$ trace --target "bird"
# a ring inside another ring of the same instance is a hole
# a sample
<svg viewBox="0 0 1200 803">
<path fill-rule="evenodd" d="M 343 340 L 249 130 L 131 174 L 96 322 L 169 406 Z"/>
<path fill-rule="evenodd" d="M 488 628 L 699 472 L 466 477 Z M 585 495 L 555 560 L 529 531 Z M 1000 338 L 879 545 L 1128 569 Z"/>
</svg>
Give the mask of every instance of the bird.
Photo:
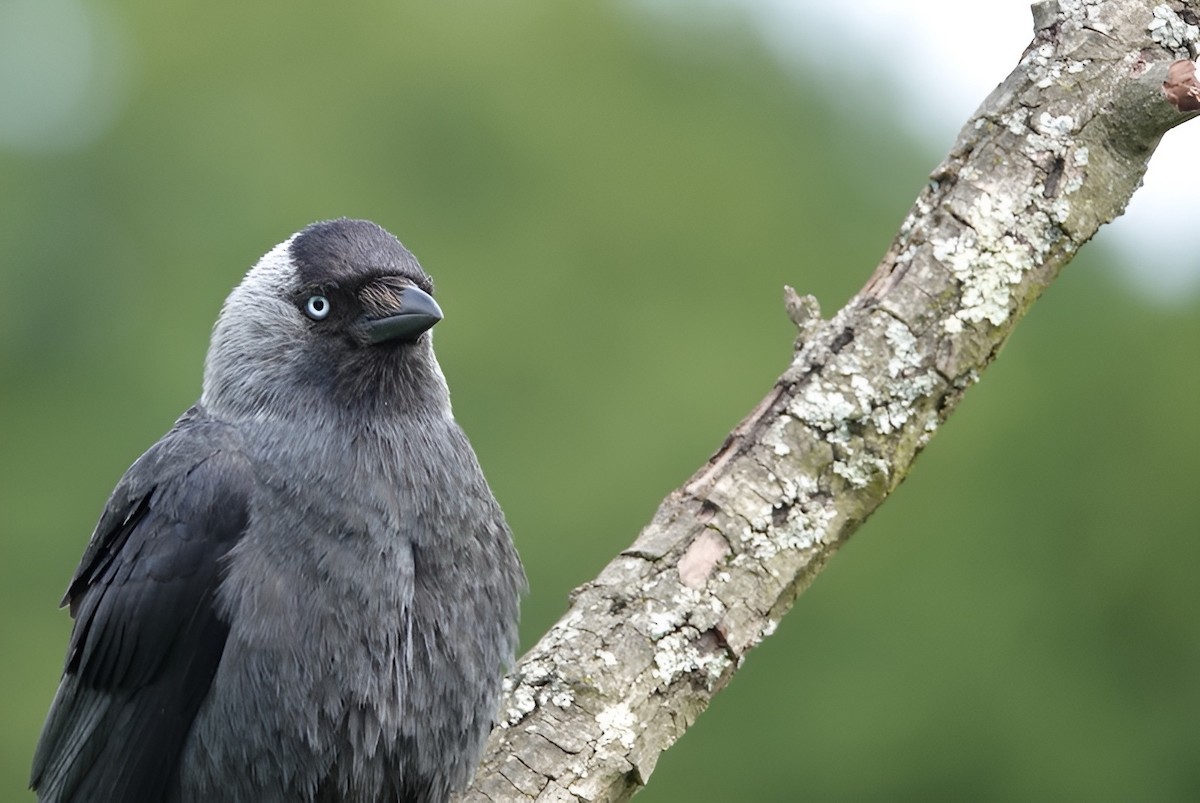
<svg viewBox="0 0 1200 803">
<path fill-rule="evenodd" d="M 498 709 L 504 670 L 513 661 L 525 576 L 509 527 L 465 435 L 453 417 L 446 380 L 433 352 L 431 328 L 443 318 L 429 275 L 395 236 L 371 221 L 342 218 L 309 224 L 264 255 L 228 296 L 213 327 L 199 400 L 127 470 L 110 496 L 63 599 L 73 620 L 63 673 L 36 747 L 30 783 L 41 803 L 201 803 L 440 803 L 470 783 Z"/>
</svg>

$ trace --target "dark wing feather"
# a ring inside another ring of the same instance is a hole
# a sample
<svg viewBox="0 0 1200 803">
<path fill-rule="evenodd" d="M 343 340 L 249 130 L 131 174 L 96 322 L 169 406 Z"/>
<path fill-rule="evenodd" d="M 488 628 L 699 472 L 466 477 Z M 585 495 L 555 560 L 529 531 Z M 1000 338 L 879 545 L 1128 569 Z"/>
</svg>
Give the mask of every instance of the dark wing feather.
<svg viewBox="0 0 1200 803">
<path fill-rule="evenodd" d="M 221 577 L 222 559 L 246 528 L 251 478 L 231 430 L 193 409 L 128 471 L 112 495 L 64 600 L 75 619 L 64 673 L 35 754 L 31 783 L 43 803 L 130 801 L 153 803 L 169 799 L 188 732 L 218 666 L 229 628 L 216 609 L 215 593 Z"/>
</svg>

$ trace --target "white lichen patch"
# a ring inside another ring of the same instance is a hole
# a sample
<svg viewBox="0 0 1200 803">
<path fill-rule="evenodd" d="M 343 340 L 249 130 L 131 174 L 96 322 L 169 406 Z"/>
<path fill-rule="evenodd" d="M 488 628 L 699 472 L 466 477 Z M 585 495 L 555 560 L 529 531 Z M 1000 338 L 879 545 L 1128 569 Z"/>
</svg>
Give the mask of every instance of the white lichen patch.
<svg viewBox="0 0 1200 803">
<path fill-rule="evenodd" d="M 687 620 L 689 625 L 702 632 L 709 630 L 717 626 L 725 616 L 726 610 L 724 603 L 715 596 L 710 596 L 705 602 L 692 609 Z"/>
<path fill-rule="evenodd" d="M 777 525 L 744 528 L 740 535 L 743 546 L 740 554 L 734 558 L 733 564 L 738 566 L 739 558 L 748 556 L 760 562 L 768 561 L 783 550 L 799 550 L 813 548 L 826 537 L 837 514 L 836 510 L 826 504 L 807 500 L 790 505 L 784 521 Z"/>
<path fill-rule="evenodd" d="M 1152 11 L 1152 19 L 1147 27 L 1154 41 L 1167 48 L 1178 51 L 1187 45 L 1195 44 L 1200 38 L 1200 27 L 1187 23 L 1169 5 L 1161 4 Z"/>
<path fill-rule="evenodd" d="M 854 402 L 847 398 L 840 390 L 836 389 L 822 379 L 810 383 L 799 397 L 791 406 L 792 415 L 819 430 L 830 431 L 839 427 L 847 420 L 858 416 L 860 411 Z"/>
<path fill-rule="evenodd" d="M 654 658 L 655 667 L 652 673 L 665 684 L 669 685 L 682 675 L 699 675 L 705 679 L 710 686 L 729 668 L 731 660 L 725 651 L 702 651 L 694 645 L 700 634 L 694 627 L 686 627 L 679 631 L 666 636 L 657 643 Z"/>
<path fill-rule="evenodd" d="M 1047 67 L 1051 62 L 1055 53 L 1055 49 L 1053 45 L 1047 42 L 1029 50 L 1023 59 L 1022 64 L 1028 67 Z"/>
<path fill-rule="evenodd" d="M 533 687 L 525 683 L 515 684 L 510 677 L 506 677 L 503 682 L 503 690 L 506 696 L 508 704 L 503 712 L 499 723 L 501 727 L 506 728 L 516 725 L 537 708 L 536 696 Z"/>
<path fill-rule="evenodd" d="M 1076 126 L 1076 119 L 1069 115 L 1055 116 L 1049 112 L 1043 112 L 1038 116 L 1036 128 L 1039 133 L 1057 138 L 1065 136 L 1073 131 Z"/>
<path fill-rule="evenodd" d="M 777 476 L 772 472 L 768 472 L 768 479 L 777 485 L 781 496 L 780 500 L 773 505 L 773 509 L 802 500 L 809 498 L 818 491 L 819 486 L 815 478 L 807 474 L 803 474 L 788 476 Z M 783 419 L 779 419 L 782 424 Z"/>
<path fill-rule="evenodd" d="M 962 331 L 964 323 L 978 323 L 986 321 L 996 326 L 1004 323 L 1010 314 L 1011 290 L 1033 264 L 1031 257 L 1023 245 L 1009 234 L 987 241 L 970 228 L 957 237 L 936 240 L 932 243 L 934 257 L 951 270 L 961 286 L 961 307 L 942 324 L 946 332 L 952 334 Z M 985 229 L 992 229 L 1000 225 L 999 219 L 985 223 Z"/>
<path fill-rule="evenodd" d="M 1069 201 L 1065 198 L 1059 197 L 1049 204 L 1047 208 L 1047 213 L 1050 219 L 1060 224 L 1064 223 L 1069 219 L 1072 207 Z"/>
<path fill-rule="evenodd" d="M 1070 139 L 1080 124 L 1074 116 L 1043 111 L 1032 121 L 1020 113 L 1001 117 L 1012 133 L 1023 138 L 1022 149 L 1032 164 L 1046 164 L 1053 157 L 1062 170 L 1056 192 L 1048 194 L 1044 185 L 1016 199 L 990 189 L 995 177 L 977 177 L 977 195 L 962 216 L 968 227 L 954 237 L 932 240 L 934 258 L 951 270 L 961 287 L 960 308 L 941 323 L 946 334 L 960 334 L 967 325 L 986 322 L 998 326 L 1010 318 L 1012 303 L 1011 289 L 1020 284 L 1025 273 L 1043 258 L 1049 242 L 1058 240 L 1058 229 L 1069 220 L 1073 210 L 1070 197 L 1082 187 L 1090 155 L 1086 147 L 1073 147 Z"/>
<path fill-rule="evenodd" d="M 1069 74 L 1077 74 L 1083 71 L 1090 60 L 1060 59 L 1053 58 L 1053 46 L 1046 46 L 1030 64 L 1032 68 L 1030 72 L 1036 86 L 1041 89 L 1046 89 L 1063 81 L 1063 76 Z"/>
<path fill-rule="evenodd" d="M 552 705 L 564 710 L 569 708 L 574 701 L 574 692 L 568 687 L 564 686 L 553 690 L 548 694 L 547 701 Z"/>
<path fill-rule="evenodd" d="M 890 378 L 897 378 L 914 369 L 919 367 L 921 363 L 921 356 L 917 348 L 917 341 L 908 326 L 896 319 L 890 319 L 884 333 L 885 340 L 892 349 L 887 365 L 887 371 Z"/>
<path fill-rule="evenodd" d="M 871 455 L 863 450 L 855 450 L 850 452 L 846 460 L 835 460 L 832 466 L 834 473 L 846 480 L 854 487 L 861 488 L 869 484 L 875 476 L 880 475 L 887 476 L 891 469 L 885 460 Z"/>
<path fill-rule="evenodd" d="M 902 241 L 910 237 L 919 221 L 932 210 L 925 193 L 921 193 L 914 202 L 914 206 L 902 222 L 898 232 L 898 239 Z M 911 260 L 911 253 L 907 249 L 897 256 L 897 264 Z M 936 192 L 938 183 L 934 180 L 930 180 L 929 185 L 930 190 Z"/>
<path fill-rule="evenodd" d="M 941 381 L 933 368 L 923 368 L 923 356 L 918 349 L 917 339 L 906 324 L 893 318 L 885 328 L 884 337 L 891 349 L 886 368 L 889 378 L 894 381 L 889 382 L 886 395 L 879 394 L 871 403 L 870 421 L 881 434 L 889 434 L 903 427 L 912 417 L 917 401 L 933 392 Z"/>
<path fill-rule="evenodd" d="M 704 603 L 706 595 L 698 590 L 679 583 L 662 575 L 651 575 L 640 589 L 646 602 L 641 610 L 631 616 L 631 623 L 651 639 L 656 641 L 684 626 L 687 621 L 688 613 L 701 607 Z"/>
<path fill-rule="evenodd" d="M 857 409 L 864 411 L 870 410 L 879 394 L 871 380 L 862 373 L 856 371 L 849 375 L 849 384 L 857 404 Z"/>
<path fill-rule="evenodd" d="M 506 728 L 516 725 L 540 706 L 551 705 L 564 709 L 570 707 L 574 701 L 574 692 L 565 681 L 564 660 L 560 651 L 546 650 L 522 663 L 519 673 L 504 678 L 505 704 L 499 719 L 499 725 Z M 547 635 L 552 641 L 571 643 L 583 634 L 577 627 L 583 620 L 583 612 L 576 610 L 555 625 Z"/>
<path fill-rule="evenodd" d="M 683 622 L 683 612 L 677 609 L 665 610 L 667 611 L 647 612 L 647 623 L 646 632 L 654 639 L 660 639 L 678 628 Z"/>
<path fill-rule="evenodd" d="M 1024 136 L 1029 131 L 1029 110 L 1022 107 L 1018 107 L 1010 111 L 1003 112 L 999 118 L 999 122 L 1011 133 L 1018 136 Z M 962 177 L 967 180 L 973 180 L 974 176 L 963 175 Z M 976 172 L 972 168 L 972 173 Z"/>
<path fill-rule="evenodd" d="M 1073 16 L 1082 15 L 1083 21 L 1078 23 L 1078 28 L 1086 24 L 1089 29 L 1108 36 L 1112 30 L 1111 26 L 1103 20 L 1106 0 L 1059 0 L 1060 6 Z"/>
<path fill-rule="evenodd" d="M 595 719 L 600 729 L 596 747 L 602 748 L 610 744 L 618 743 L 627 750 L 632 748 L 636 744 L 638 719 L 626 702 L 621 702 L 614 705 L 604 708 L 595 715 Z"/>
<path fill-rule="evenodd" d="M 1085 147 L 1072 147 L 1071 138 L 1081 125 L 1076 115 L 1016 106 L 998 116 L 998 123 L 1021 140 L 1020 147 L 1033 165 L 1058 165 L 1061 173 L 1052 193 L 1046 191 L 1050 184 L 1033 186 L 1033 191 L 1015 198 L 999 189 L 1012 177 L 1003 172 L 992 175 L 961 170 L 960 180 L 975 186 L 978 193 L 965 211 L 958 210 L 967 227 L 955 236 L 932 240 L 933 256 L 951 271 L 961 287 L 960 308 L 941 322 L 944 332 L 955 336 L 971 325 L 985 323 L 997 326 L 1006 322 L 1012 313 L 1014 288 L 1019 286 L 1025 274 L 1044 256 L 1045 244 L 1059 239 L 1057 230 L 1070 219 L 1073 211 L 1070 197 L 1082 187 L 1090 155 Z M 1045 41 L 1027 52 L 1021 63 L 1032 81 L 1044 88 L 1086 68 L 1087 61 L 1060 57 L 1056 45 Z M 1065 30 L 1104 29 L 1104 10 L 1099 0 L 1059 0 L 1060 20 Z M 1160 27 L 1169 27 L 1167 15 L 1161 15 Z M 877 423 L 887 427 L 893 420 L 880 418 Z"/>
<path fill-rule="evenodd" d="M 1014 218 L 1015 208 L 1013 199 L 1004 195 L 994 195 L 988 192 L 983 192 L 974 201 L 967 213 L 966 220 L 977 235 L 982 239 L 993 242 L 1006 236 L 1011 227 L 1009 222 Z"/>
<path fill-rule="evenodd" d="M 1040 69 L 1034 84 L 1041 89 L 1046 89 L 1062 81 L 1064 75 L 1081 73 L 1091 61 L 1089 60 L 1077 60 L 1073 59 L 1061 60 L 1052 59 L 1048 57 L 1040 57 L 1036 64 Z"/>
<path fill-rule="evenodd" d="M 930 418 L 925 401 L 942 383 L 942 377 L 927 361 L 912 330 L 901 320 L 887 315 L 884 325 L 882 347 L 868 338 L 858 342 L 858 352 L 844 352 L 791 403 L 789 414 L 822 434 L 833 450 L 832 471 L 856 488 L 865 487 L 877 478 L 890 476 L 891 469 L 887 458 L 866 447 L 871 438 L 859 435 L 856 427 L 868 425 L 881 435 L 889 435 L 917 421 L 920 427 Z M 937 252 L 966 288 L 964 293 L 971 305 L 963 315 L 968 319 L 1007 316 L 1008 282 L 1020 281 L 1020 269 L 1005 275 L 1005 284 L 996 289 L 987 287 L 988 276 L 976 277 L 973 270 L 979 254 L 977 248 L 960 264 L 944 251 Z M 756 555 L 774 546 L 757 516 L 743 535 Z M 798 529 L 807 547 L 820 538 L 827 521 L 804 523 Z M 989 220 L 981 216 L 975 224 L 1002 241 L 1000 229 L 993 229 Z M 979 236 L 969 228 L 955 243 L 974 243 Z M 810 498 L 815 488 L 804 488 L 795 498 Z M 764 511 L 760 520 L 774 519 L 774 510 Z M 1019 254 L 1014 244 L 1012 260 Z M 980 199 L 985 206 L 991 201 Z"/>
<path fill-rule="evenodd" d="M 961 285 L 961 299 L 959 309 L 942 324 L 945 332 L 952 334 L 961 332 L 965 324 L 977 324 L 985 321 L 993 325 L 1000 325 L 1008 319 L 1012 302 L 1011 290 L 1020 283 L 1024 275 L 1035 263 L 1035 254 L 1028 243 L 1040 243 L 1045 239 L 1040 232 L 1024 231 L 1030 227 L 1043 227 L 1049 223 L 1048 215 L 1016 215 L 1012 200 L 983 192 L 974 201 L 966 214 L 966 221 L 970 227 L 953 237 L 933 240 L 933 257 L 950 270 Z"/>
</svg>

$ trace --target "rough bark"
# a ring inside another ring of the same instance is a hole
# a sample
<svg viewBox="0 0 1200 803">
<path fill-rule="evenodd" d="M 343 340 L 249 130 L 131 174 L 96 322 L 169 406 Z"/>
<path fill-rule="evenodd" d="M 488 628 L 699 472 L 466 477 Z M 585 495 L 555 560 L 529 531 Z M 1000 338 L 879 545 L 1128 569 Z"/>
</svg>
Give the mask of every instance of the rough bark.
<svg viewBox="0 0 1200 803">
<path fill-rule="evenodd" d="M 1015 69 L 966 124 L 946 160 L 936 168 L 876 271 L 859 294 L 829 321 L 821 321 L 814 300 L 788 292 L 787 308 L 801 332 L 792 364 L 719 450 L 685 485 L 670 494 L 634 543 L 573 595 L 568 612 L 516 666 L 482 766 L 464 801 L 614 801 L 626 799 L 646 783 L 661 752 L 674 742 L 732 677 L 746 653 L 774 631 L 776 624 L 836 550 L 902 481 L 918 454 L 996 354 L 1023 314 L 1098 227 L 1123 212 L 1163 132 L 1193 115 L 1200 94 L 1190 65 L 1175 62 L 1196 56 L 1200 0 L 1159 4 L 1138 0 L 1051 0 L 1033 6 L 1035 37 Z"/>
</svg>

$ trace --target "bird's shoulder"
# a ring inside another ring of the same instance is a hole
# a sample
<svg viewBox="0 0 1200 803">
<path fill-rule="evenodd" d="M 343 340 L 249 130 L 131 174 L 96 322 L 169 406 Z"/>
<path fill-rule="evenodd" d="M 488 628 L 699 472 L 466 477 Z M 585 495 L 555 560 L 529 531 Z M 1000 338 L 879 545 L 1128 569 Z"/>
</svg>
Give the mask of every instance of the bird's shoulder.
<svg viewBox="0 0 1200 803">
<path fill-rule="evenodd" d="M 237 427 L 210 417 L 198 404 L 185 412 L 168 432 L 129 467 L 110 496 L 64 598 L 77 618 L 77 599 L 107 576 L 108 583 L 143 576 L 165 582 L 188 575 L 200 552 L 228 549 L 241 533 L 248 508 L 252 471 Z M 142 569 L 131 573 L 117 570 L 114 563 Z"/>
</svg>

